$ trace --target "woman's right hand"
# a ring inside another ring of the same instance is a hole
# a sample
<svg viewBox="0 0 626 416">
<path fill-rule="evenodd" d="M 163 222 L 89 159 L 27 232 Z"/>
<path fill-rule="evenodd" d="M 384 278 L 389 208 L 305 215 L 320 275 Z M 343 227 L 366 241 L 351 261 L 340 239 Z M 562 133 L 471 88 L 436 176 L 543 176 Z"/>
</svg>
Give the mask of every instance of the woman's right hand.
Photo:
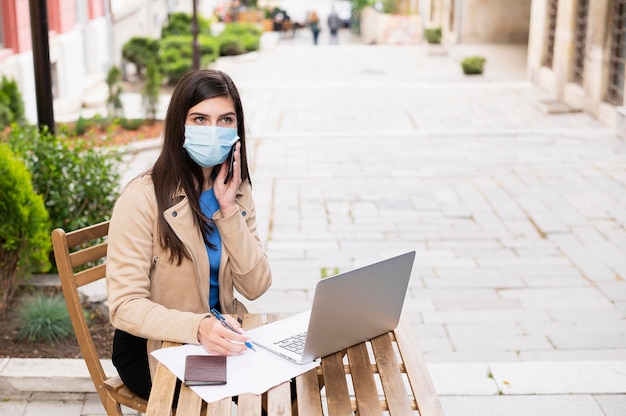
<svg viewBox="0 0 626 416">
<path fill-rule="evenodd" d="M 237 355 L 245 352 L 247 348 L 244 343 L 250 339 L 241 333 L 236 333 L 226 327 L 215 317 L 209 316 L 201 321 L 198 333 L 198 340 L 208 353 L 220 355 Z M 225 318 L 230 325 L 237 330 L 243 332 L 239 324 L 235 319 L 228 315 L 224 314 Z"/>
</svg>

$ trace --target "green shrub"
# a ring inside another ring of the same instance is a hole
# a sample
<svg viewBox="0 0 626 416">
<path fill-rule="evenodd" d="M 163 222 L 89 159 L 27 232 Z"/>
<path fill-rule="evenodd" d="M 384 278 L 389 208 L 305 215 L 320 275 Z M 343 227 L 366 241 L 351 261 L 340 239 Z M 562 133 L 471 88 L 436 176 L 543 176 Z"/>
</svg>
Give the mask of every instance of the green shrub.
<svg viewBox="0 0 626 416">
<path fill-rule="evenodd" d="M 134 64 L 136 68 L 137 74 L 142 79 L 149 63 L 153 61 L 158 57 L 160 45 L 158 40 L 147 37 L 131 37 L 122 47 L 122 58 Z"/>
<path fill-rule="evenodd" d="M 167 84 L 171 85 L 175 85 L 181 77 L 192 69 L 192 37 L 187 35 L 180 36 L 171 36 L 166 38 L 161 41 L 162 46 L 160 59 L 162 72 L 166 79 Z M 218 39 L 212 36 L 202 35 L 198 37 L 201 60 L 201 67 L 206 67 L 218 57 L 219 49 L 219 43 Z"/>
<path fill-rule="evenodd" d="M 192 15 L 184 12 L 176 12 L 169 15 L 167 24 L 162 29 L 162 38 L 166 38 L 170 36 L 187 35 L 192 36 Z M 201 14 L 197 14 L 197 24 L 199 33 L 210 34 L 210 25 L 209 20 L 205 18 Z"/>
<path fill-rule="evenodd" d="M 220 43 L 218 38 L 213 36 L 198 36 L 198 42 L 200 47 L 201 61 L 201 67 L 207 67 L 211 63 L 215 61 L 219 56 L 219 47 Z"/>
<path fill-rule="evenodd" d="M 76 139 L 70 139 L 61 135 L 56 136 L 45 130 L 39 131 L 36 126 L 13 126 L 7 134 L 6 139 L 17 155 L 24 160 L 32 176 L 34 190 L 43 197 L 50 218 L 51 226 L 47 232 L 48 240 L 51 229 L 59 227 L 72 230 L 103 221 L 109 218 L 117 195 L 121 176 L 118 170 L 119 156 L 114 147 L 100 148 L 91 148 L 86 142 Z"/>
<path fill-rule="evenodd" d="M 25 297 L 17 307 L 16 324 L 18 330 L 17 335 L 18 339 L 33 341 L 42 341 L 54 344 L 62 340 L 73 333 L 68 310 L 62 295 L 48 295 L 41 293 L 36 293 L 35 295 Z"/>
<path fill-rule="evenodd" d="M 153 121 L 156 119 L 156 112 L 157 114 L 160 92 L 162 78 L 156 63 L 150 63 L 147 68 L 146 75 L 146 81 L 142 93 L 142 101 L 144 106 L 144 110 L 147 118 Z"/>
<path fill-rule="evenodd" d="M 383 13 L 394 14 L 404 14 L 407 12 L 405 11 L 406 7 L 404 0 L 383 0 L 382 3 L 383 10 L 382 8 Z"/>
<path fill-rule="evenodd" d="M 115 117 L 120 117 L 123 113 L 123 104 L 121 98 L 121 94 L 123 90 L 122 85 L 122 75 L 121 70 L 118 66 L 113 66 L 109 69 L 106 80 L 108 88 L 107 106 L 110 114 Z"/>
<path fill-rule="evenodd" d="M 161 68 L 168 84 L 175 85 L 185 73 L 192 69 L 192 38 L 189 36 L 171 36 L 162 40 L 162 46 L 160 60 L 161 64 Z"/>
<path fill-rule="evenodd" d="M 224 30 L 220 33 L 219 37 L 221 48 L 224 48 L 224 44 L 231 44 L 235 42 L 242 46 L 244 53 L 259 50 L 260 38 L 263 31 L 260 28 L 253 24 L 247 23 L 232 23 L 226 25 Z M 232 53 L 229 55 L 236 55 L 239 53 Z M 226 56 L 223 53 L 222 56 Z"/>
<path fill-rule="evenodd" d="M 9 125 L 12 123 L 22 123 L 25 121 L 24 114 L 24 103 L 16 81 L 12 80 L 8 80 L 4 75 L 0 84 L 0 125 L 5 126 Z"/>
<path fill-rule="evenodd" d="M 263 33 L 263 29 L 254 24 L 250 23 L 228 23 L 224 28 L 221 34 L 225 34 L 244 35 L 250 34 L 254 36 L 260 37 Z"/>
<path fill-rule="evenodd" d="M 76 122 L 75 127 L 75 134 L 78 135 L 82 135 L 86 133 L 88 129 L 92 126 L 92 121 L 89 119 L 83 118 L 81 114 Z"/>
<path fill-rule="evenodd" d="M 438 27 L 436 28 L 428 28 L 424 30 L 424 37 L 429 44 L 439 44 L 441 43 L 442 35 L 442 29 Z"/>
<path fill-rule="evenodd" d="M 119 120 L 120 125 L 126 130 L 132 130 L 134 131 L 139 129 L 143 122 L 143 119 L 139 119 L 137 118 L 133 119 L 121 118 Z"/>
<path fill-rule="evenodd" d="M 481 74 L 483 73 L 484 64 L 486 60 L 484 57 L 478 56 L 472 56 L 466 58 L 462 60 L 461 64 L 464 74 L 468 75 Z"/>
<path fill-rule="evenodd" d="M 232 36 L 224 36 L 219 38 L 221 42 L 220 47 L 220 56 L 231 56 L 240 55 L 246 53 L 246 49 L 238 37 Z"/>
<path fill-rule="evenodd" d="M 5 143 L 0 143 L 0 296 L 0 313 L 3 314 L 19 283 L 35 270 L 48 270 L 50 265 L 48 259 L 51 246 L 50 240 L 48 216 L 42 197 L 36 194 L 31 180 L 31 176 L 26 166 Z"/>
</svg>

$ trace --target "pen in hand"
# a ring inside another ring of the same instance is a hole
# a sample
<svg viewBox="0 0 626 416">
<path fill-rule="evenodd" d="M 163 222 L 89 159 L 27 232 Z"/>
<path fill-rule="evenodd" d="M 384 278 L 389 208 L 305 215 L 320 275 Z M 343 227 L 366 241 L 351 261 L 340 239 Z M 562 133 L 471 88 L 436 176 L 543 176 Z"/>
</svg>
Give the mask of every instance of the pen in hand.
<svg viewBox="0 0 626 416">
<path fill-rule="evenodd" d="M 239 334 L 239 332 L 234 329 L 226 320 L 222 314 L 214 308 L 213 309 L 212 307 L 211 312 L 215 317 L 217 319 L 222 323 L 222 325 L 234 332 Z M 256 352 L 257 352 L 253 345 L 248 341 L 247 341 L 243 344 L 245 344 L 247 348 L 251 349 Z"/>
</svg>

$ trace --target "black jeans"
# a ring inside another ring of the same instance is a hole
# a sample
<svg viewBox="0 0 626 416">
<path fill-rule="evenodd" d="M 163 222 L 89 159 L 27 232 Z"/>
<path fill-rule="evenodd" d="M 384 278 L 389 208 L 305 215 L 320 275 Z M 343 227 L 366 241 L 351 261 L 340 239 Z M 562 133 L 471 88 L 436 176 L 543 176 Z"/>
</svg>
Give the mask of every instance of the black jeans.
<svg viewBox="0 0 626 416">
<path fill-rule="evenodd" d="M 148 361 L 147 348 L 147 340 L 130 334 L 116 328 L 114 336 L 112 358 L 112 362 L 117 370 L 120 377 L 124 383 L 132 392 L 145 399 L 149 397 L 152 385 Z"/>
</svg>

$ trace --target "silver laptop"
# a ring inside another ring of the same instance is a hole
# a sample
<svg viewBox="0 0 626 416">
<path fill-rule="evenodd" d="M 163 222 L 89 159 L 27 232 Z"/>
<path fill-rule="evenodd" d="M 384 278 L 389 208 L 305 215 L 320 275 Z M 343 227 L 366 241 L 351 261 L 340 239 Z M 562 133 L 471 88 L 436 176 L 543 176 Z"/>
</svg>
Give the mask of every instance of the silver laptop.
<svg viewBox="0 0 626 416">
<path fill-rule="evenodd" d="M 415 250 L 407 253 L 360 268 L 321 280 L 317 283 L 311 310 L 245 332 L 255 344 L 280 355 L 296 363 L 304 364 L 354 345 L 395 329 L 398 324 L 411 273 L 415 255 Z"/>
</svg>

